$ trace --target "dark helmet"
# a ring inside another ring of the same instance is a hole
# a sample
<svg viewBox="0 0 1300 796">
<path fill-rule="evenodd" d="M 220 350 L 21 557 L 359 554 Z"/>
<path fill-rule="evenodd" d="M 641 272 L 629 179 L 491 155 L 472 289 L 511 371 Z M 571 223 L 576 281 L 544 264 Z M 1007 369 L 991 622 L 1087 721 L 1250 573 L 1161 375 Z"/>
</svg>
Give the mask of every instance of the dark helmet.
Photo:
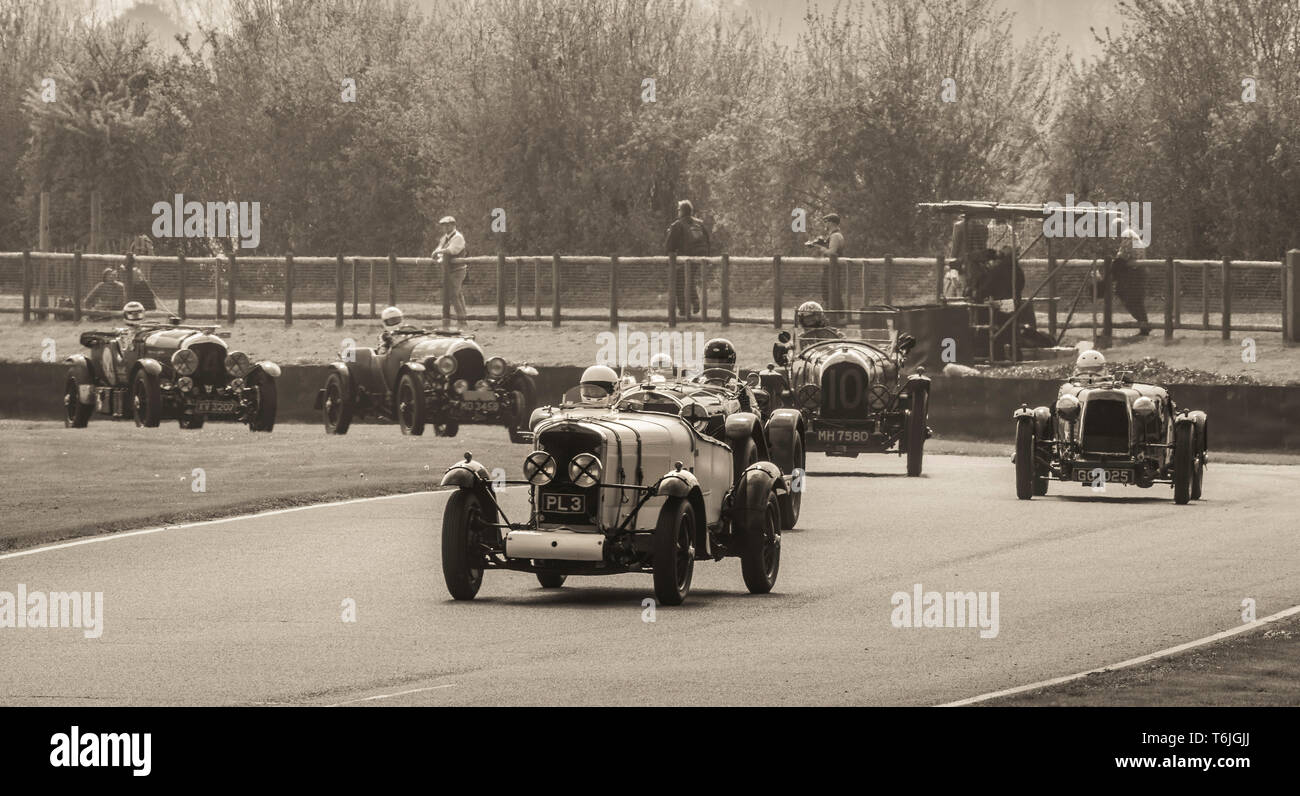
<svg viewBox="0 0 1300 796">
<path fill-rule="evenodd" d="M 705 345 L 703 355 L 705 368 L 722 368 L 734 372 L 736 368 L 737 358 L 736 350 L 731 342 L 724 338 L 715 338 L 710 340 Z"/>
</svg>

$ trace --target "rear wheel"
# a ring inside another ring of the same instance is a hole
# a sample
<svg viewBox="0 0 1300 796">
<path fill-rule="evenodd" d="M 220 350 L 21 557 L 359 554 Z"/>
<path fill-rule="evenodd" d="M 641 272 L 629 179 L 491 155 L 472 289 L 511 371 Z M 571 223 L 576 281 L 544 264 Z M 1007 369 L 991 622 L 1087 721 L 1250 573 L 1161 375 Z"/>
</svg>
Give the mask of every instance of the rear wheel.
<svg viewBox="0 0 1300 796">
<path fill-rule="evenodd" d="M 277 412 L 277 386 L 274 378 L 260 371 L 250 378 L 250 386 L 255 389 L 256 400 L 249 419 L 249 427 L 251 431 L 271 432 L 274 428 Z"/>
<path fill-rule="evenodd" d="M 1015 454 L 1016 488 L 1017 497 L 1022 500 L 1029 500 L 1035 492 L 1035 444 L 1032 418 L 1024 417 L 1017 421 Z"/>
<path fill-rule="evenodd" d="M 771 460 L 780 467 L 784 474 L 791 476 L 791 488 L 783 510 L 782 530 L 793 529 L 797 523 L 800 513 L 802 494 L 805 484 L 806 458 L 802 434 L 795 428 L 788 446 L 782 434 L 777 434 L 775 440 L 769 434 L 769 444 L 771 451 Z"/>
<path fill-rule="evenodd" d="M 653 539 L 653 577 L 656 596 L 659 602 L 665 605 L 680 605 L 688 595 L 693 575 L 695 518 L 693 508 L 687 499 L 670 497 L 660 511 Z"/>
<path fill-rule="evenodd" d="M 1172 477 L 1175 503 L 1181 505 L 1188 503 L 1191 497 L 1196 455 L 1195 448 L 1195 426 L 1191 423 L 1185 422 L 1175 426 L 1174 437 L 1173 470 Z"/>
<path fill-rule="evenodd" d="M 486 530 L 487 511 L 479 494 L 465 489 L 458 489 L 449 499 L 443 515 L 442 540 L 442 568 L 447 589 L 455 600 L 472 600 L 482 585 L 484 558 L 481 547 L 481 540 Z"/>
<path fill-rule="evenodd" d="M 419 436 L 423 434 L 426 422 L 424 392 L 420 378 L 415 373 L 407 372 L 402 375 L 399 381 L 396 399 L 396 415 L 403 435 Z"/>
<path fill-rule="evenodd" d="M 907 476 L 916 477 L 921 475 L 923 463 L 923 450 L 927 432 L 928 391 L 918 389 L 912 393 L 905 432 L 907 436 Z"/>
<path fill-rule="evenodd" d="M 754 527 L 744 528 L 741 549 L 742 576 L 749 591 L 757 594 L 770 592 L 776 581 L 780 566 L 781 522 L 780 508 L 776 491 L 769 493 L 766 509 Z"/>
<path fill-rule="evenodd" d="M 75 376 L 69 375 L 66 380 L 64 401 L 65 405 L 65 426 L 71 428 L 85 428 L 88 424 L 91 415 L 94 409 L 94 404 L 82 404 L 79 399 L 80 386 Z"/>
<path fill-rule="evenodd" d="M 537 579 L 542 588 L 553 589 L 562 587 L 566 580 L 566 576 L 562 574 L 545 572 L 536 573 Z"/>
<path fill-rule="evenodd" d="M 133 413 L 136 425 L 144 427 L 156 427 L 160 424 L 161 412 L 161 391 L 158 377 L 143 368 L 139 368 L 133 382 Z"/>
<path fill-rule="evenodd" d="M 333 372 L 328 376 L 325 387 L 325 394 L 323 408 L 323 418 L 326 432 L 330 434 L 346 434 L 352 421 L 353 410 L 351 398 L 346 391 L 342 377 L 339 373 Z"/>
</svg>

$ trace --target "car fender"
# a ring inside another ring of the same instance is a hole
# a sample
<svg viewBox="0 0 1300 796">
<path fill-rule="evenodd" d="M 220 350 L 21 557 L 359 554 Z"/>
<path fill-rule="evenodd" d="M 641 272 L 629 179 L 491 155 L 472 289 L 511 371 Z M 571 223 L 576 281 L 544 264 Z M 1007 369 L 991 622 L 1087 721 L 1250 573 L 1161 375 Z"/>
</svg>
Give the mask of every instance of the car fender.
<svg viewBox="0 0 1300 796">
<path fill-rule="evenodd" d="M 1196 410 L 1194 411 L 1186 411 L 1175 418 L 1175 427 L 1190 423 L 1195 427 L 1198 453 L 1205 453 L 1208 449 L 1208 417 L 1204 411 Z"/>
<path fill-rule="evenodd" d="M 78 386 L 78 401 L 83 404 L 90 404 L 94 402 L 93 387 L 93 382 L 89 360 L 83 354 L 75 354 L 65 358 L 64 363 L 68 365 L 70 374 L 76 379 Z"/>
<path fill-rule="evenodd" d="M 768 498 L 775 486 L 779 492 L 784 484 L 780 470 L 774 463 L 764 461 L 756 463 L 745 470 L 738 481 L 732 499 L 732 525 L 734 530 L 744 531 L 761 522 L 766 511 Z"/>
<path fill-rule="evenodd" d="M 163 367 L 161 363 L 157 360 L 152 358 L 142 358 L 136 361 L 136 364 L 132 371 L 132 377 L 134 377 L 135 372 L 140 369 L 143 369 L 151 375 L 158 376 L 162 373 Z"/>
<path fill-rule="evenodd" d="M 730 446 L 735 447 L 735 443 L 747 439 L 753 439 L 757 445 L 759 457 L 765 460 L 769 458 L 767 441 L 762 431 L 761 421 L 756 414 L 749 412 L 736 412 L 726 418 L 724 436 Z"/>
<path fill-rule="evenodd" d="M 690 502 L 697 518 L 695 544 L 697 558 L 706 558 L 714 556 L 708 529 L 709 521 L 699 481 L 695 473 L 689 470 L 675 468 L 664 475 L 655 486 L 657 494 L 672 497 L 684 498 Z"/>
<path fill-rule="evenodd" d="M 765 429 L 772 460 L 780 464 L 783 458 L 792 457 L 795 440 L 806 432 L 803 414 L 794 409 L 783 408 L 774 410 L 767 423 Z"/>
<path fill-rule="evenodd" d="M 1049 437 L 1047 433 L 1051 420 L 1051 411 L 1047 406 L 1032 407 L 1024 405 L 1014 411 L 1012 419 L 1018 421 L 1022 418 L 1028 418 L 1033 424 L 1035 434 L 1041 438 Z"/>
<path fill-rule="evenodd" d="M 473 459 L 471 453 L 466 452 L 464 460 L 459 462 L 447 469 L 440 482 L 440 486 L 453 486 L 464 489 L 474 489 L 485 490 L 491 483 L 490 475 L 486 467 L 479 462 Z"/>
<path fill-rule="evenodd" d="M 279 365 L 271 361 L 268 360 L 255 363 L 248 374 L 250 377 L 255 373 L 259 371 L 263 372 L 272 379 L 279 378 L 281 374 L 281 369 Z"/>
<path fill-rule="evenodd" d="M 918 392 L 923 392 L 929 394 L 931 387 L 931 379 L 929 376 L 920 374 L 912 374 L 906 378 L 902 392 L 907 394 L 908 397 Z"/>
</svg>

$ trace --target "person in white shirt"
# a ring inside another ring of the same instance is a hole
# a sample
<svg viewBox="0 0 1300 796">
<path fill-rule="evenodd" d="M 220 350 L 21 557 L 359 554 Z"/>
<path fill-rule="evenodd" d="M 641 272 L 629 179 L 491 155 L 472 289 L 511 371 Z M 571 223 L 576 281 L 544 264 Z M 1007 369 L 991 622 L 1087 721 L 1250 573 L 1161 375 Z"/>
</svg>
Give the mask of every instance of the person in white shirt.
<svg viewBox="0 0 1300 796">
<path fill-rule="evenodd" d="M 445 216 L 440 219 L 443 235 L 438 246 L 433 253 L 433 258 L 445 268 L 450 268 L 449 277 L 451 304 L 455 311 L 461 328 L 468 324 L 467 311 L 463 288 L 468 269 L 468 264 L 454 259 L 465 251 L 466 245 L 464 237 L 457 228 L 455 217 Z"/>
</svg>

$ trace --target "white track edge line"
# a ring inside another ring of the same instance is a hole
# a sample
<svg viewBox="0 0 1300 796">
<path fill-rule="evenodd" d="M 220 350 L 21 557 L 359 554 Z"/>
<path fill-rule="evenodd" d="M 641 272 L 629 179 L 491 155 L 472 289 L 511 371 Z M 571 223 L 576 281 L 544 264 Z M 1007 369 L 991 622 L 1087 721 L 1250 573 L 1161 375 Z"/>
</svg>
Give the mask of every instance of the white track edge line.
<svg viewBox="0 0 1300 796">
<path fill-rule="evenodd" d="M 323 707 L 337 707 L 397 697 L 412 694 L 455 687 L 454 683 L 411 689 L 393 693 L 373 695 L 366 697 L 348 700 L 342 702 L 326 705 Z"/>
<path fill-rule="evenodd" d="M 1296 614 L 1300 613 L 1300 604 L 1257 620 L 1196 640 L 1113 664 L 1078 673 L 984 694 L 953 702 L 938 705 L 938 707 L 959 707 L 1024 692 L 1067 683 L 1095 674 L 1120 670 L 1208 644 L 1267 625 Z"/>
</svg>

